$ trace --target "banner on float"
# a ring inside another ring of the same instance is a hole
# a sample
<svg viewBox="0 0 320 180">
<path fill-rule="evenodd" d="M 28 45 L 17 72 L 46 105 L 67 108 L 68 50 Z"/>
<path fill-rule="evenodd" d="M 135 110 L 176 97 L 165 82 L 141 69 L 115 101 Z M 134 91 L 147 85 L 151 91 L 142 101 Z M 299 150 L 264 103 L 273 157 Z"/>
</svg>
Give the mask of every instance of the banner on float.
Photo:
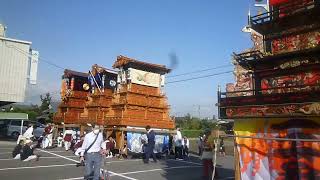
<svg viewBox="0 0 320 180">
<path fill-rule="evenodd" d="M 156 87 L 160 87 L 161 81 L 161 79 L 160 74 L 158 74 L 150 72 L 139 70 L 131 68 L 129 68 L 129 77 L 128 77 L 131 81 L 132 83 L 149 86 Z"/>
<path fill-rule="evenodd" d="M 145 133 L 129 132 L 127 132 L 127 143 L 128 149 L 130 152 L 139 153 L 143 153 L 143 150 L 144 146 L 143 141 L 146 142 L 147 142 L 147 137 Z M 157 153 L 165 152 L 168 149 L 169 145 L 169 136 L 167 135 L 155 135 L 155 147 L 154 152 Z"/>
</svg>

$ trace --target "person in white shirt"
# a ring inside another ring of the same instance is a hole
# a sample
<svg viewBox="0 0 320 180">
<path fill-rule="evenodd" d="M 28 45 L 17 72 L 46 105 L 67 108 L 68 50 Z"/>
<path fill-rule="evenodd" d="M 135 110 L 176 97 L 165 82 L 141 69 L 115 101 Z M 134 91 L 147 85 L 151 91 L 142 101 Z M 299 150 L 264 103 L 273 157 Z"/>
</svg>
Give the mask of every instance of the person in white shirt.
<svg viewBox="0 0 320 180">
<path fill-rule="evenodd" d="M 189 140 L 185 135 L 182 142 L 183 150 L 183 155 L 188 157 L 189 155 L 189 150 L 188 152 L 189 148 Z"/>
<path fill-rule="evenodd" d="M 17 142 L 18 145 L 20 141 L 21 140 L 25 141 L 24 142 L 29 139 L 29 140 L 33 139 L 31 138 L 35 136 L 33 135 L 34 127 L 31 123 L 28 128 L 23 135 L 19 135 Z"/>
<path fill-rule="evenodd" d="M 182 154 L 182 135 L 180 131 L 180 128 L 177 128 L 176 132 L 177 130 L 177 132 L 175 136 L 175 158 L 178 159 L 182 160 L 183 159 Z"/>
<path fill-rule="evenodd" d="M 52 127 L 50 123 L 48 123 L 44 130 L 44 136 L 42 142 L 42 148 L 45 148 L 43 149 L 50 147 L 52 147 L 53 131 L 53 125 Z"/>
<path fill-rule="evenodd" d="M 51 147 L 53 146 L 53 137 L 54 125 L 53 124 L 49 124 L 50 128 L 51 126 L 49 133 L 48 135 L 47 133 L 48 142 L 48 146 Z"/>
<path fill-rule="evenodd" d="M 73 137 L 74 131 L 70 128 L 68 126 L 64 133 L 63 137 L 65 149 L 67 151 L 70 149 L 72 140 L 73 140 Z"/>
<path fill-rule="evenodd" d="M 98 180 L 100 175 L 100 170 L 101 166 L 102 156 L 106 154 L 106 145 L 104 141 L 102 133 L 100 131 L 100 127 L 97 125 L 95 125 L 92 132 L 89 133 L 85 135 L 84 141 L 81 147 L 83 151 L 80 153 L 81 155 L 80 161 L 85 161 L 85 170 L 84 179 L 89 179 Z M 93 178 L 92 175 L 92 171 L 93 173 Z"/>
</svg>

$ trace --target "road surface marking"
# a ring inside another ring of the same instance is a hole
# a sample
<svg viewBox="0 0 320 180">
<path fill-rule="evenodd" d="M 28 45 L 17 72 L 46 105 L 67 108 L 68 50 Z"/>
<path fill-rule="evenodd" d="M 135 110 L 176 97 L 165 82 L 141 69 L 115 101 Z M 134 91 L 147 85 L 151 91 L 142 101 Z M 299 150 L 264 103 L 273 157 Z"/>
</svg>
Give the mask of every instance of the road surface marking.
<svg viewBox="0 0 320 180">
<path fill-rule="evenodd" d="M 60 157 L 64 159 L 65 159 L 78 163 L 79 161 L 65 157 L 51 152 L 39 149 L 39 151 L 45 152 L 50 154 L 53 155 Z M 128 179 L 133 180 L 137 180 L 137 179 L 126 176 L 116 173 L 115 173 L 111 171 L 107 171 L 114 175 L 122 177 Z"/>
<path fill-rule="evenodd" d="M 14 170 L 27 169 L 43 168 L 54 167 L 58 167 L 69 166 L 73 166 L 71 165 L 75 166 L 75 164 L 63 164 L 59 165 L 55 165 L 41 166 L 22 167 L 8 168 L 6 168 L 0 169 L 0 171 L 10 170 Z"/>
<path fill-rule="evenodd" d="M 40 159 L 56 159 L 61 157 L 40 157 Z M 0 159 L 0 161 L 13 160 L 17 160 L 17 159 L 16 159 L 10 158 L 12 159 L 8 158 L 10 159 Z M 68 157 L 78 157 L 76 156 L 65 156 Z M 20 160 L 19 158 L 18 161 L 19 160 Z"/>
<path fill-rule="evenodd" d="M 190 164 L 198 165 L 202 166 L 202 164 L 200 163 L 192 162 L 188 161 L 184 161 L 180 160 L 169 159 L 168 161 L 172 161 L 185 163 Z"/>
<path fill-rule="evenodd" d="M 13 152 L 1 152 L 0 154 L 11 154 Z"/>
<path fill-rule="evenodd" d="M 145 170 L 139 171 L 135 171 L 122 173 L 118 173 L 118 175 L 122 175 L 135 174 L 142 173 L 151 172 L 165 170 L 176 169 L 191 168 L 199 168 L 203 166 L 177 166 L 175 167 L 162 168 L 156 169 Z M 83 179 L 83 177 L 77 177 L 79 178 L 75 178 L 63 179 L 61 180 L 74 180 Z M 111 176 L 115 176 L 115 175 L 111 173 Z"/>
<path fill-rule="evenodd" d="M 157 171 L 166 170 L 175 169 L 190 168 L 198 168 L 203 166 L 178 166 L 174 167 L 163 168 L 155 169 L 145 170 L 137 171 L 133 171 L 131 172 L 119 173 L 124 175 L 131 174 L 141 173 L 150 172 Z"/>
<path fill-rule="evenodd" d="M 60 152 L 69 152 L 67 151 L 46 151 L 49 152 L 57 152 L 55 153 Z M 35 149 L 39 151 L 43 149 Z"/>
</svg>

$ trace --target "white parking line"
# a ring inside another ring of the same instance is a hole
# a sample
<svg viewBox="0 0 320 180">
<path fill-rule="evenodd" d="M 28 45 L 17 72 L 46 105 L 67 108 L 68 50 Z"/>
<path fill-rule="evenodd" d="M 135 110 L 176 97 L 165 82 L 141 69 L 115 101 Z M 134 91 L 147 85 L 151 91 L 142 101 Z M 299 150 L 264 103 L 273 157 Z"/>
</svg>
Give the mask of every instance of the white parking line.
<svg viewBox="0 0 320 180">
<path fill-rule="evenodd" d="M 13 152 L 1 152 L 0 155 L 3 154 L 11 154 Z"/>
<path fill-rule="evenodd" d="M 65 157 L 51 152 L 39 149 L 39 151 L 45 152 L 50 154 L 53 155 L 66 159 L 74 162 L 78 163 L 79 161 Z M 115 173 L 111 171 L 109 171 L 111 174 L 122 177 L 128 179 L 133 180 L 137 180 L 137 179 L 126 176 L 116 173 Z"/>
<path fill-rule="evenodd" d="M 61 157 L 40 157 L 40 159 L 56 159 Z M 10 159 L 0 159 L 0 161 L 6 161 L 11 160 L 18 161 L 16 159 L 10 158 L 12 159 L 8 158 Z M 64 156 L 67 157 L 72 157 L 70 158 L 74 157 L 78 157 L 76 156 Z"/>
<path fill-rule="evenodd" d="M 60 152 L 69 152 L 67 151 L 46 151 L 49 152 L 57 152 L 55 153 Z M 35 149 L 39 151 L 42 149 Z"/>
<path fill-rule="evenodd" d="M 122 175 L 135 174 L 142 173 L 151 172 L 165 170 L 176 169 L 191 168 L 199 168 L 203 166 L 177 166 L 175 167 L 162 168 L 156 169 L 144 170 L 140 171 L 136 171 L 121 173 L 116 174 L 118 175 Z M 63 179 L 64 180 L 74 180 L 83 179 L 83 177 L 77 177 L 79 178 L 75 178 Z M 111 173 L 111 176 L 115 176 L 116 175 Z"/>
<path fill-rule="evenodd" d="M 131 174 L 141 173 L 150 172 L 157 171 L 166 170 L 175 169 L 190 168 L 198 168 L 203 166 L 178 166 L 174 167 L 163 168 L 155 169 L 146 170 L 138 171 L 133 171 L 131 172 L 119 173 L 124 175 Z"/>
<path fill-rule="evenodd" d="M 43 168 L 54 167 L 58 167 L 69 166 L 73 166 L 71 165 L 75 166 L 75 164 L 63 164 L 59 165 L 55 165 L 41 166 L 22 167 L 8 168 L 6 168 L 0 169 L 0 171 L 11 170 L 27 169 Z"/>
<path fill-rule="evenodd" d="M 198 165 L 203 166 L 201 165 L 203 164 L 189 161 L 180 160 L 170 159 L 166 161 L 168 161 L 183 162 L 181 163 L 191 164 Z"/>
<path fill-rule="evenodd" d="M 52 155 L 65 159 L 78 163 L 80 161 L 72 159 L 58 154 L 56 154 L 50 151 L 46 151 L 41 149 L 38 149 L 39 151 L 51 154 Z"/>
</svg>

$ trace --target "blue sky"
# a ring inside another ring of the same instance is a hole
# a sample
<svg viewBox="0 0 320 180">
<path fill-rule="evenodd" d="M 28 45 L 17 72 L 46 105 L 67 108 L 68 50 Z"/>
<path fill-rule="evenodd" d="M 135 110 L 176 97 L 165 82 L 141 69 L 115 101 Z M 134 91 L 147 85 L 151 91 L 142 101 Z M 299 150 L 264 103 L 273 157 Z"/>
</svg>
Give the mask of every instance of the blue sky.
<svg viewBox="0 0 320 180">
<path fill-rule="evenodd" d="M 170 65 L 169 54 L 174 52 L 178 58 L 180 64 L 168 75 L 172 75 L 224 65 L 230 64 L 232 52 L 239 52 L 251 46 L 249 35 L 240 31 L 247 22 L 247 14 L 249 6 L 253 4 L 253 0 L 234 0 L 224 1 L 202 0 L 141 0 L 137 1 L 129 0 L 125 1 L 117 0 L 90 1 L 62 0 L 51 1 L 33 0 L 26 1 L 10 0 L 3 0 L 0 4 L 0 21 L 8 27 L 7 37 L 32 41 L 32 48 L 40 51 L 41 58 L 63 67 L 86 72 L 94 63 L 110 68 L 118 55 L 123 55 L 145 61 L 167 65 Z M 232 73 L 202 79 L 166 85 L 166 92 L 174 115 L 183 115 L 188 112 L 198 117 L 198 107 L 200 104 L 200 116 L 205 117 L 210 117 L 217 112 L 215 105 L 217 98 L 216 92 L 219 84 L 224 89 L 226 83 L 234 82 Z M 59 91 L 61 80 L 62 70 L 44 63 L 40 61 L 39 72 L 39 80 L 37 85 L 29 87 L 27 102 L 35 102 L 39 93 Z M 224 68 L 193 75 L 167 79 L 168 80 L 177 80 L 232 70 L 232 66 Z M 55 98 L 58 99 L 59 93 L 54 93 Z"/>
</svg>

